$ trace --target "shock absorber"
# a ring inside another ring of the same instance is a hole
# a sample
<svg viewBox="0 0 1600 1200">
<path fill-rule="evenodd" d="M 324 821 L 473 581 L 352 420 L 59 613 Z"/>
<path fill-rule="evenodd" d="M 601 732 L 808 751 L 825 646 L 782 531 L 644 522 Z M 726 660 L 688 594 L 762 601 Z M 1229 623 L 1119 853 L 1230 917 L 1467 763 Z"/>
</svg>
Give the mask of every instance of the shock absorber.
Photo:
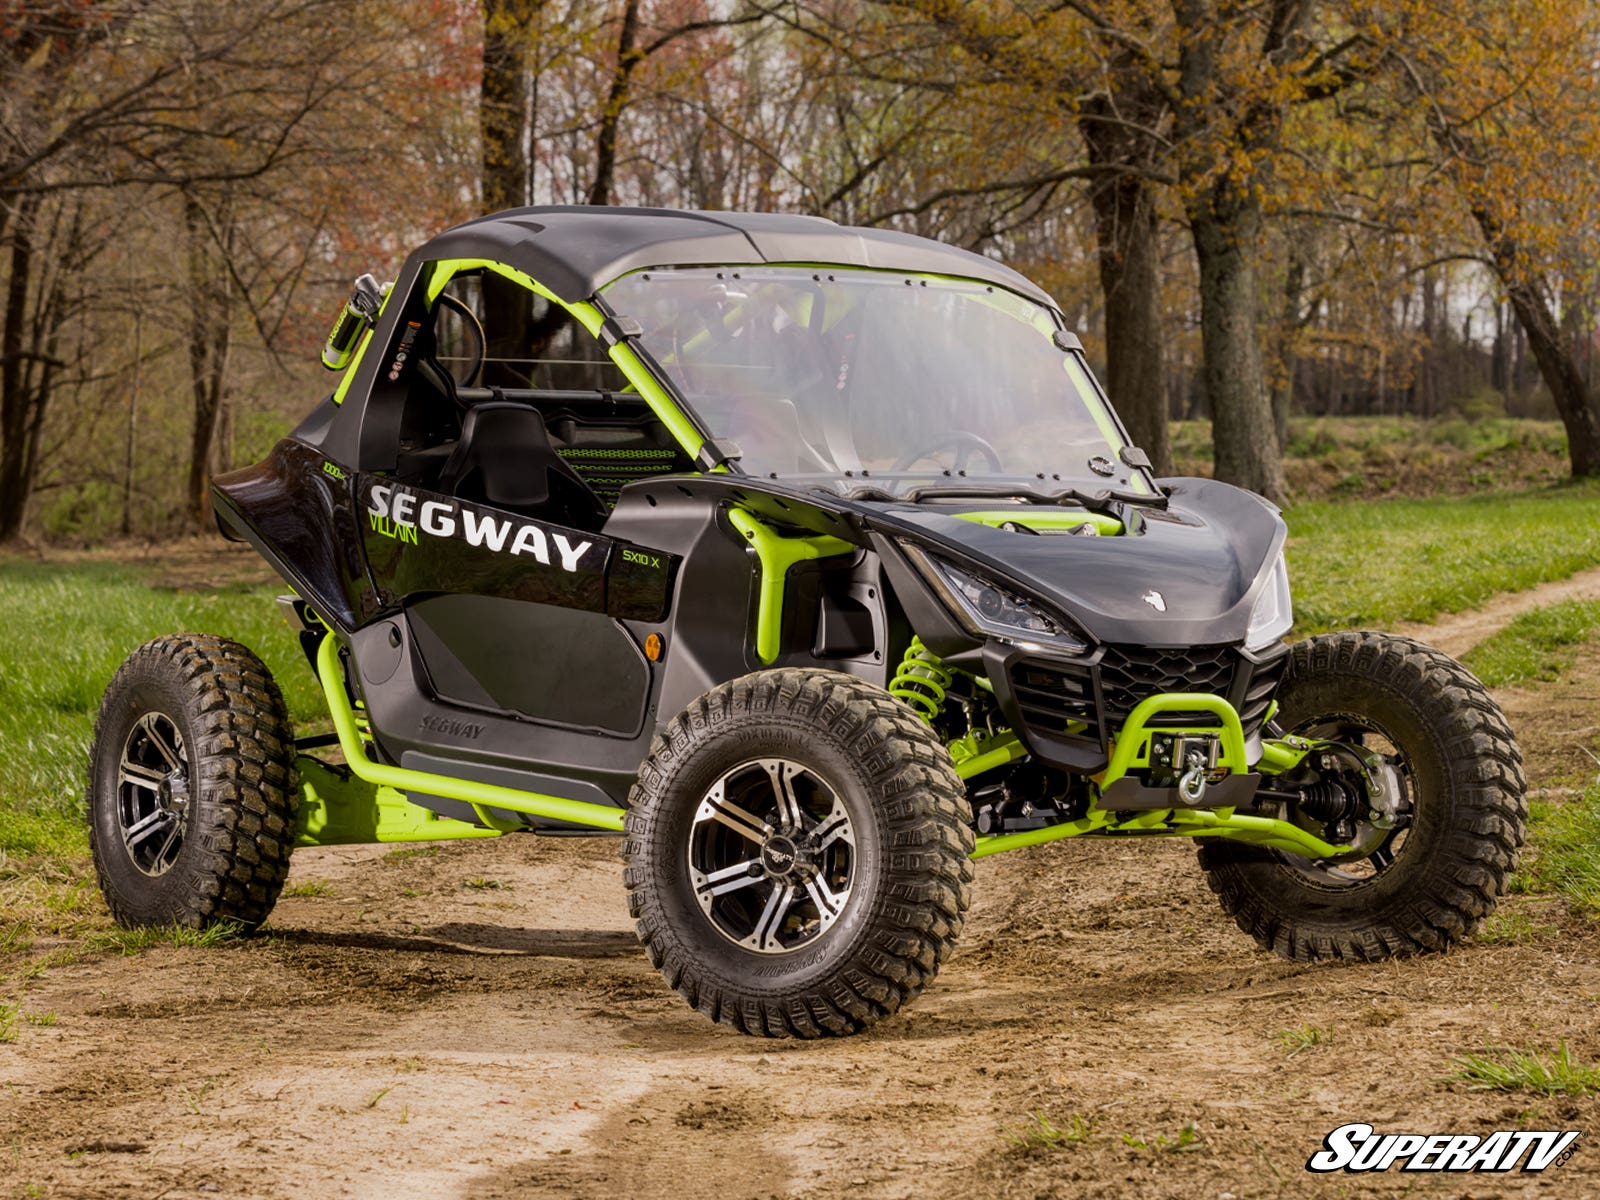
<svg viewBox="0 0 1600 1200">
<path fill-rule="evenodd" d="M 926 647 L 918 637 L 914 635 L 887 689 L 889 693 L 908 705 L 930 724 L 943 708 L 948 688 L 954 678 L 953 673 L 945 667 L 941 658 Z"/>
</svg>

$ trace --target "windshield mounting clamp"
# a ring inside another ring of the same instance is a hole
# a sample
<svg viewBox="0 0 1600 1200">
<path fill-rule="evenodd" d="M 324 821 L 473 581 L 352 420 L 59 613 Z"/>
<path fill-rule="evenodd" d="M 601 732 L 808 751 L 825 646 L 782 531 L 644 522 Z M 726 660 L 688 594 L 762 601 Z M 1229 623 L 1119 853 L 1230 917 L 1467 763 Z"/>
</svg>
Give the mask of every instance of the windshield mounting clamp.
<svg viewBox="0 0 1600 1200">
<path fill-rule="evenodd" d="M 599 338 L 608 349 L 622 342 L 640 338 L 643 334 L 643 328 L 638 319 L 614 313 L 606 316 L 599 326 Z"/>
</svg>

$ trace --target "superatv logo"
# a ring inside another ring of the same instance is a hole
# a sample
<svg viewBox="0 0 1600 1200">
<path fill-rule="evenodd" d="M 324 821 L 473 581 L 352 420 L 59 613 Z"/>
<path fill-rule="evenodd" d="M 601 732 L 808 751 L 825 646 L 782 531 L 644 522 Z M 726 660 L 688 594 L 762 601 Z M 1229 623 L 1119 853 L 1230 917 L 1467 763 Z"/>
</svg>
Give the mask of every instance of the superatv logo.
<svg viewBox="0 0 1600 1200">
<path fill-rule="evenodd" d="M 418 545 L 419 532 L 442 538 L 460 538 L 473 546 L 514 555 L 530 555 L 542 565 L 552 565 L 552 547 L 562 569 L 575 573 L 594 542 L 588 541 L 575 542 L 560 532 L 549 535 L 540 526 L 483 514 L 449 500 L 420 499 L 415 493 L 378 484 L 370 489 L 368 514 L 371 530 L 394 540 Z"/>
<path fill-rule="evenodd" d="M 1334 1129 L 1323 1140 L 1323 1150 L 1310 1156 L 1305 1169 L 1316 1173 L 1386 1171 L 1399 1162 L 1402 1170 L 1456 1173 L 1497 1172 L 1541 1172 L 1552 1165 L 1564 1163 L 1575 1151 L 1580 1131 L 1497 1131 L 1484 1136 L 1465 1134 L 1377 1134 L 1372 1125 L 1353 1122 Z"/>
</svg>

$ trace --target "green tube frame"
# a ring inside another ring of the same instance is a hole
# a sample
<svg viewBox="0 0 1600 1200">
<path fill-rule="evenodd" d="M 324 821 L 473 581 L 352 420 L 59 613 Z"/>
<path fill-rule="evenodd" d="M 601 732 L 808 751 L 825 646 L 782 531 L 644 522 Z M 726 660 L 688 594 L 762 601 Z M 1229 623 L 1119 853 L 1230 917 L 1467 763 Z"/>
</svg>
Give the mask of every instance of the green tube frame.
<svg viewBox="0 0 1600 1200">
<path fill-rule="evenodd" d="M 755 646 L 758 658 L 764 665 L 775 661 L 780 651 L 784 600 L 788 571 L 798 563 L 856 552 L 857 547 L 853 543 L 827 535 L 784 537 L 744 511 L 735 508 L 728 510 L 729 521 L 750 543 L 760 564 L 761 572 L 756 619 Z"/>
<path fill-rule="evenodd" d="M 1335 858 L 1353 848 L 1335 845 L 1285 820 L 1238 813 L 1232 808 L 1143 810 L 1123 819 L 1093 804 L 1084 817 L 1034 830 L 978 837 L 973 859 L 1085 834 L 1156 836 L 1218 837 L 1281 850 L 1314 859 Z M 1241 775 L 1250 771 L 1242 728 L 1237 712 L 1223 697 L 1194 693 L 1172 693 L 1148 698 L 1133 709 L 1115 741 L 1107 768 L 1097 780 L 1101 789 L 1132 771 L 1150 767 L 1151 719 L 1164 712 L 1207 712 L 1217 717 L 1221 728 L 1193 729 L 1162 727 L 1160 733 L 1214 734 L 1222 742 L 1218 765 Z M 1296 738 L 1265 745 L 1261 769 L 1273 773 L 1292 768 L 1312 747 Z"/>
<path fill-rule="evenodd" d="M 410 802 L 402 792 L 390 787 L 376 787 L 343 770 L 304 754 L 297 758 L 300 797 L 296 813 L 296 847 L 360 844 L 382 844 L 500 837 L 504 831 L 446 817 Z"/>
<path fill-rule="evenodd" d="M 1116 739 L 1106 770 L 1099 781 L 1102 789 L 1133 770 L 1150 768 L 1151 731 L 1147 727 L 1152 718 L 1166 712 L 1205 712 L 1215 716 L 1220 723 L 1220 729 L 1184 729 L 1163 727 L 1162 733 L 1190 733 L 1216 735 L 1222 746 L 1217 766 L 1241 775 L 1250 769 L 1241 722 L 1235 709 L 1224 697 L 1203 693 L 1168 693 L 1149 697 L 1136 706 L 1124 723 Z"/>
<path fill-rule="evenodd" d="M 472 805 L 486 825 L 496 828 L 504 824 L 491 818 L 484 809 L 495 808 L 573 823 L 601 831 L 621 833 L 625 823 L 622 809 L 396 767 L 372 761 L 365 752 L 339 664 L 339 644 L 331 632 L 325 633 L 317 653 L 317 672 L 345 761 L 356 777 L 377 786 L 459 800 Z"/>
<path fill-rule="evenodd" d="M 994 739 L 985 749 L 967 756 L 958 757 L 952 754 L 957 774 L 964 780 L 973 778 L 987 771 L 1009 764 L 1027 756 L 1030 750 L 1012 733 L 1007 733 L 1002 737 Z"/>
</svg>

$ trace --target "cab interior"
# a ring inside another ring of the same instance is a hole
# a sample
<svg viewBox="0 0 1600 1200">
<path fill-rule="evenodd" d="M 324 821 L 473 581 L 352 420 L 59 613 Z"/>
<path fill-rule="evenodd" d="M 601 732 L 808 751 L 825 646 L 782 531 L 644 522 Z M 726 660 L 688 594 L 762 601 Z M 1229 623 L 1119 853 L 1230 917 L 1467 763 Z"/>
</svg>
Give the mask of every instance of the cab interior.
<svg viewBox="0 0 1600 1200">
<path fill-rule="evenodd" d="M 621 488 L 637 480 L 694 469 L 664 424 L 606 355 L 605 348 L 565 311 L 509 279 L 481 269 L 455 275 L 428 308 L 408 352 L 412 368 L 400 376 L 405 385 L 394 474 L 401 482 L 559 525 L 598 532 L 616 504 Z"/>
</svg>

